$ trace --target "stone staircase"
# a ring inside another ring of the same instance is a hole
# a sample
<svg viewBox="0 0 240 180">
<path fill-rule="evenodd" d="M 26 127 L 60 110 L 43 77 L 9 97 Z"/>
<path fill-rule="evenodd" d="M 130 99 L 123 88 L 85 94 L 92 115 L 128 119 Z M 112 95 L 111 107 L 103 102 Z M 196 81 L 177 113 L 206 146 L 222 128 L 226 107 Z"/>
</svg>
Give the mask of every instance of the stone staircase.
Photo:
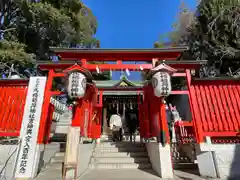
<svg viewBox="0 0 240 180">
<path fill-rule="evenodd" d="M 64 152 L 57 152 L 51 159 L 49 163 L 44 167 L 35 179 L 38 180 L 51 180 L 62 179 L 62 170 L 64 159 Z"/>
<path fill-rule="evenodd" d="M 114 142 L 101 142 L 95 149 L 92 156 L 90 165 L 89 167 L 93 169 L 151 169 L 151 165 L 144 145 L 140 143 L 120 142 L 112 143 Z"/>
<path fill-rule="evenodd" d="M 118 142 L 114 143 L 109 140 L 102 140 L 100 144 L 97 144 L 93 151 L 91 159 L 88 167 L 90 171 L 91 170 L 119 170 L 134 171 L 139 169 L 145 172 L 149 172 L 153 174 L 151 163 L 150 163 L 147 152 L 145 148 L 145 145 L 139 142 L 134 143 L 126 142 Z M 51 159 L 49 163 L 43 168 L 39 174 L 35 179 L 38 180 L 54 180 L 62 178 L 62 170 L 64 159 L 65 152 L 57 152 Z M 197 168 L 197 164 L 193 163 L 188 157 L 181 153 L 177 149 L 177 145 L 176 147 L 172 146 L 172 153 L 173 163 L 174 169 L 187 172 L 194 172 L 194 175 Z M 65 151 L 65 147 L 60 147 L 60 151 Z"/>
</svg>

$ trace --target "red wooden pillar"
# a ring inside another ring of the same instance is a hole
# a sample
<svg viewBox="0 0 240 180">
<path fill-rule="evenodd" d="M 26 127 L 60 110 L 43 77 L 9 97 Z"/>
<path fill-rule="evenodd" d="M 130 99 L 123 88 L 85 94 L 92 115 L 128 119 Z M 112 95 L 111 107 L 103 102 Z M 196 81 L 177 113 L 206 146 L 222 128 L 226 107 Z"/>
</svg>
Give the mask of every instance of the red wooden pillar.
<svg viewBox="0 0 240 180">
<path fill-rule="evenodd" d="M 85 134 L 85 130 L 86 132 L 85 127 L 86 123 L 88 123 L 88 121 L 85 121 L 86 116 L 88 119 L 88 113 L 87 104 L 86 100 L 82 99 L 80 107 L 78 112 L 75 113 L 78 113 L 79 120 L 80 122 L 81 136 L 87 136 L 87 134 Z"/>
<path fill-rule="evenodd" d="M 159 103 L 160 107 L 159 111 L 160 117 L 159 119 L 160 123 L 159 121 L 160 127 L 160 134 L 161 138 L 160 136 L 162 142 L 160 142 L 164 145 L 165 144 L 169 144 L 170 140 L 169 135 L 168 125 L 167 123 L 166 108 L 164 102 L 163 104 L 163 99 L 159 99 Z"/>
<path fill-rule="evenodd" d="M 91 137 L 92 139 L 92 134 L 93 128 L 92 130 L 93 116 L 93 106 L 92 101 L 88 101 L 89 116 L 88 123 L 88 137 Z"/>
<path fill-rule="evenodd" d="M 159 134 L 161 126 L 161 115 L 159 109 L 159 100 L 153 93 L 153 89 L 151 85 L 150 89 L 152 93 L 151 94 L 151 99 L 149 107 L 150 107 L 150 124 L 151 129 L 150 129 L 152 137 L 159 137 Z"/>
<path fill-rule="evenodd" d="M 96 102 L 93 102 L 94 109 L 93 111 L 94 115 L 96 114 L 95 118 L 94 118 L 92 123 L 93 123 L 92 129 L 93 131 L 92 135 L 94 139 L 100 138 L 101 134 L 102 124 L 102 106 L 103 96 L 103 92 L 101 91 L 96 92 L 98 91 L 95 92 L 96 98 Z"/>
<path fill-rule="evenodd" d="M 48 116 L 47 121 L 47 135 L 48 139 L 47 139 L 46 143 L 49 143 L 51 131 L 52 122 L 54 110 L 55 110 L 54 105 L 50 103 Z"/>
<path fill-rule="evenodd" d="M 142 117 L 143 119 L 142 115 L 143 111 L 142 113 L 143 109 L 142 107 L 143 105 L 143 100 L 141 99 L 141 95 L 138 91 L 138 118 L 140 131 L 138 132 L 140 132 L 140 136 L 141 138 L 144 137 L 143 134 L 143 125 L 142 122 L 143 120 Z"/>
<path fill-rule="evenodd" d="M 144 111 L 143 114 L 144 112 L 144 118 L 143 122 L 144 130 L 145 133 L 144 134 L 146 138 L 150 138 L 151 137 L 150 126 L 150 106 L 149 108 L 150 102 L 150 97 L 151 95 L 149 91 L 149 87 L 148 85 L 144 87 L 144 103 L 143 107 Z"/>
<path fill-rule="evenodd" d="M 44 96 L 44 102 L 42 108 L 42 112 L 40 122 L 40 124 L 38 136 L 38 144 L 42 144 L 45 143 L 48 138 L 47 134 L 48 128 L 47 130 L 48 125 L 47 123 L 51 124 L 52 123 L 51 121 L 47 122 L 47 120 L 49 113 L 49 109 L 51 94 L 52 83 L 54 75 L 54 71 L 52 70 L 50 70 L 48 74 L 47 82 L 46 84 Z"/>
<path fill-rule="evenodd" d="M 77 104 L 74 108 L 73 106 L 74 110 L 73 108 L 73 115 L 72 119 L 71 126 L 76 127 L 80 127 L 81 125 L 82 109 L 83 99 L 79 99 L 77 100 Z"/>
</svg>

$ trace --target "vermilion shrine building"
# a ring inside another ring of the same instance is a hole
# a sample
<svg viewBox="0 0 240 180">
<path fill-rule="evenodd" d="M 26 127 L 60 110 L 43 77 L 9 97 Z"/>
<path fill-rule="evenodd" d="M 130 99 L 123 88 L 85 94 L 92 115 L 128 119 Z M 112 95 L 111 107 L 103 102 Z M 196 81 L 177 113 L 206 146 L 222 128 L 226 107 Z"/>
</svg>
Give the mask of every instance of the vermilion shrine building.
<svg viewBox="0 0 240 180">
<path fill-rule="evenodd" d="M 56 107 L 50 102 L 51 97 L 58 96 L 67 92 L 52 89 L 54 78 L 66 78 L 66 74 L 73 71 L 78 71 L 85 75 L 87 79 L 87 85 L 85 94 L 83 98 L 75 100 L 76 101 L 70 126 L 79 127 L 81 136 L 95 139 L 99 139 L 103 135 L 109 135 L 106 119 L 107 113 L 107 107 L 110 101 L 118 101 L 131 102 L 137 110 L 141 137 L 146 138 L 161 136 L 158 147 L 160 154 L 160 161 L 164 161 L 164 155 L 171 158 L 170 151 L 170 142 L 167 123 L 165 105 L 162 100 L 154 95 L 154 90 L 151 83 L 151 74 L 153 66 L 152 60 L 156 59 L 160 61 L 164 60 L 162 66 L 162 70 L 174 69 L 172 75 L 172 79 L 182 79 L 186 85 L 183 88 L 179 89 L 173 85 L 171 95 L 181 95 L 187 98 L 183 101 L 176 99 L 171 101 L 177 103 L 177 108 L 181 108 L 183 112 L 191 115 L 183 115 L 189 119 L 182 119 L 182 123 L 175 125 L 176 135 L 180 143 L 184 145 L 184 150 L 189 154 L 188 148 L 192 152 L 190 144 L 197 144 L 197 157 L 199 170 L 201 175 L 214 177 L 233 176 L 240 175 L 236 171 L 232 175 L 230 171 L 233 161 L 226 166 L 221 166 L 230 160 L 222 154 L 228 154 L 233 158 L 235 145 L 239 142 L 240 116 L 240 85 L 239 80 L 218 78 L 212 79 L 199 79 L 195 76 L 202 65 L 207 62 L 203 60 L 199 61 L 181 60 L 181 53 L 188 49 L 185 47 L 173 47 L 175 48 L 152 49 L 72 49 L 53 48 L 52 50 L 62 59 L 56 62 L 48 61 L 41 61 L 37 63 L 40 70 L 48 72 L 40 121 L 37 144 L 47 144 L 50 138 L 52 119 L 52 115 Z M 0 111 L 0 136 L 19 136 L 20 132 L 24 106 L 28 87 L 28 80 L 0 80 L 0 96 L 2 104 Z M 146 71 L 149 75 L 147 81 L 136 82 L 128 80 L 126 76 L 122 76 L 119 82 L 94 80 L 92 73 L 101 73 L 105 71 Z M 102 61 L 113 61 L 116 63 L 110 64 L 102 64 Z M 124 61 L 134 61 L 139 63 L 125 64 Z M 155 163 L 151 154 L 148 153 L 151 163 Z M 164 154 L 163 149 L 169 147 L 168 154 Z M 98 61 L 98 64 L 92 64 L 91 61 Z M 163 177 L 171 177 L 162 174 L 159 175 Z M 171 166 L 166 165 L 166 168 L 171 168 Z M 227 148 L 223 148 L 223 142 Z"/>
</svg>

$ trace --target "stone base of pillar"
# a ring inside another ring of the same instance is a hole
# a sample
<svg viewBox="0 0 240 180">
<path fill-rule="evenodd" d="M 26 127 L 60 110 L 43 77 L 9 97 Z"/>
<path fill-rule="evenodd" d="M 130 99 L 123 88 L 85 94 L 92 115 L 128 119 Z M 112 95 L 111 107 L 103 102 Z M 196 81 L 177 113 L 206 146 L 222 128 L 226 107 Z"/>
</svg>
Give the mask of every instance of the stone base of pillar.
<svg viewBox="0 0 240 180">
<path fill-rule="evenodd" d="M 206 151 L 208 152 L 199 152 L 197 156 L 197 160 L 198 164 L 199 172 L 201 176 L 206 177 L 217 178 L 217 175 L 215 166 L 214 162 L 213 153 L 210 151 Z"/>
<path fill-rule="evenodd" d="M 160 143 L 154 142 L 148 142 L 150 143 L 146 143 L 147 150 L 149 158 L 151 162 L 153 170 L 157 173 L 159 177 L 169 179 L 173 179 L 174 175 L 173 174 L 173 169 L 171 155 L 171 151 L 170 146 L 168 143 L 167 145 L 163 147 Z"/>
<path fill-rule="evenodd" d="M 240 179 L 240 173 L 239 169 L 240 165 L 240 145 L 236 144 L 213 144 L 203 143 L 199 145 L 198 144 L 197 153 L 197 158 L 200 175 L 204 177 L 216 178 L 225 179 Z"/>
</svg>

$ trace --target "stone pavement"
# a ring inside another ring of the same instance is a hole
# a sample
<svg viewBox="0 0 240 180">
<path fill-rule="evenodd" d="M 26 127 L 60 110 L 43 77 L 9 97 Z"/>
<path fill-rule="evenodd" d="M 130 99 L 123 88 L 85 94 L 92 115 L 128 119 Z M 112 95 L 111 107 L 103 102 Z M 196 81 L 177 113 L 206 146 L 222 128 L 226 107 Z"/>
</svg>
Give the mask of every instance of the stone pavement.
<svg viewBox="0 0 240 180">
<path fill-rule="evenodd" d="M 89 169 L 81 175 L 78 179 L 79 180 L 164 180 L 156 176 L 154 172 L 149 170 L 131 169 Z M 197 175 L 195 175 L 191 173 L 183 172 L 184 171 L 175 170 L 174 172 L 175 176 L 174 180 L 207 180 L 204 178 L 202 178 Z M 62 178 L 60 169 L 56 170 L 52 170 L 49 172 L 42 172 L 43 174 L 37 177 L 35 180 L 61 180 Z M 218 180 L 216 179 L 206 179 L 209 180 Z M 44 176 L 44 173 L 47 173 L 47 176 Z M 72 178 L 70 179 L 66 179 L 68 180 L 72 180 Z"/>
<path fill-rule="evenodd" d="M 90 170 L 81 175 L 79 179 L 77 180 L 97 180 L 95 179 L 102 180 L 161 180 L 161 178 L 157 177 L 153 171 L 148 171 L 137 169 L 128 169 L 130 170 L 122 169 L 123 170 L 109 169 L 105 170 L 101 169 L 92 169 L 94 170 Z M 175 170 L 174 172 L 175 176 L 174 180 L 207 180 L 196 175 L 180 171 Z"/>
</svg>

